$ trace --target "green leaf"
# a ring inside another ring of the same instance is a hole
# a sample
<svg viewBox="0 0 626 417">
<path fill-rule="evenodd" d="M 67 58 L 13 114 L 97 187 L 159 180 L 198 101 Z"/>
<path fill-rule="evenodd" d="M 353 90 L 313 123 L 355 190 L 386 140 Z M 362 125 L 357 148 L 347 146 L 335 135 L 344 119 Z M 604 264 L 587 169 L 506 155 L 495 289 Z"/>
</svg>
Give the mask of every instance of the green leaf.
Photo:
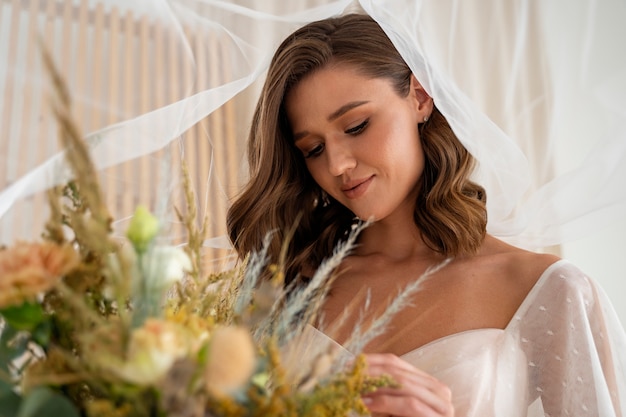
<svg viewBox="0 0 626 417">
<path fill-rule="evenodd" d="M 80 417 L 79 413 L 72 403 L 65 397 L 47 387 L 39 387 L 32 390 L 23 400 L 16 417 Z"/>
<path fill-rule="evenodd" d="M 52 326 L 50 320 L 45 320 L 38 325 L 32 332 L 32 339 L 38 344 L 42 347 L 46 348 L 50 342 L 50 338 L 52 330 Z"/>
<path fill-rule="evenodd" d="M 13 386 L 6 381 L 0 380 L 0 417 L 12 417 L 16 416 L 22 400 L 20 396 L 16 394 L 13 390 Z"/>
<path fill-rule="evenodd" d="M 208 343 L 204 343 L 199 350 L 198 353 L 197 359 L 199 364 L 202 365 L 206 364 L 208 361 L 209 351 L 210 351 Z"/>
<path fill-rule="evenodd" d="M 41 323 L 47 319 L 40 304 L 34 303 L 26 302 L 18 306 L 11 306 L 0 310 L 0 313 L 8 324 L 18 330 L 31 331 L 37 327 Z"/>
</svg>

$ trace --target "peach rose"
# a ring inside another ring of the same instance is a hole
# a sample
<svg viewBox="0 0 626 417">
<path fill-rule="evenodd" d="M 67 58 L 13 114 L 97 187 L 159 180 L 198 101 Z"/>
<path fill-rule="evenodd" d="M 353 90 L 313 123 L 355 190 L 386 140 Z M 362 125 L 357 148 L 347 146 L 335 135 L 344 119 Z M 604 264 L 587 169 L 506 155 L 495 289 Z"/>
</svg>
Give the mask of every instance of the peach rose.
<svg viewBox="0 0 626 417">
<path fill-rule="evenodd" d="M 57 283 L 59 279 L 73 269 L 79 262 L 79 257 L 75 250 L 69 245 L 60 245 L 50 242 L 34 243 L 18 242 L 13 246 L 0 251 L 0 308 L 21 304 L 25 301 L 35 299 L 37 295 L 49 290 Z"/>
<path fill-rule="evenodd" d="M 193 340 L 192 334 L 178 324 L 155 318 L 148 318 L 142 326 L 133 330 L 131 334 L 128 349 L 122 357 L 117 353 L 99 349 L 95 339 L 87 346 L 91 361 L 94 366 L 108 371 L 120 378 L 130 383 L 145 386 L 155 385 L 165 376 L 175 362 L 189 354 Z"/>
</svg>

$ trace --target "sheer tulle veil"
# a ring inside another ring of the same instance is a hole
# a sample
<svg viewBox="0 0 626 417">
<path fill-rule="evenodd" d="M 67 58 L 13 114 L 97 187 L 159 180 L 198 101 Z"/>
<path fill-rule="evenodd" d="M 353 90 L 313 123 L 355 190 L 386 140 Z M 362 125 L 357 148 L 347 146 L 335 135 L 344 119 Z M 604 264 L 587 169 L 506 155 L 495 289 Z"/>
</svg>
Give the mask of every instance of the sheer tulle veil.
<svg viewBox="0 0 626 417">
<path fill-rule="evenodd" d="M 98 41 L 94 31 L 85 40 L 75 40 L 83 11 L 87 22 L 98 26 L 98 14 L 88 7 L 68 6 L 67 16 L 78 16 L 68 35 L 59 22 L 39 18 L 34 26 L 68 81 L 80 124 L 88 127 L 87 139 L 104 182 L 112 186 L 116 230 L 122 231 L 135 203 L 147 204 L 163 218 L 176 223 L 170 204 L 181 196 L 180 164 L 187 158 L 199 167 L 192 179 L 212 226 L 207 247 L 229 247 L 224 232 L 225 209 L 246 175 L 244 144 L 255 94 L 275 47 L 286 35 L 307 22 L 351 11 L 364 11 L 379 22 L 451 124 L 461 141 L 478 160 L 476 179 L 487 188 L 490 233 L 520 246 L 535 249 L 578 238 L 621 219 L 626 209 L 626 29 L 626 4 L 615 0 L 595 1 L 395 0 L 281 2 L 186 0 L 153 0 L 137 3 L 135 15 L 156 23 L 123 55 L 112 55 L 110 49 L 90 50 L 89 43 Z M 70 179 L 45 104 L 50 88 L 38 56 L 23 52 L 37 47 L 39 36 L 25 34 L 15 45 L 9 27 L 18 27 L 27 17 L 27 7 L 0 3 L 0 85 L 2 113 L 0 170 L 4 170 L 0 204 L 1 243 L 33 237 L 33 228 L 15 225 L 44 221 L 35 215 L 42 191 Z M 116 28 L 108 16 L 122 2 L 104 1 L 94 9 L 104 11 L 105 45 L 119 43 L 115 30 L 130 32 L 128 20 Z M 136 55 L 143 58 L 141 76 L 125 75 L 125 63 Z M 89 83 L 90 75 L 122 73 L 105 87 Z M 564 160 L 556 151 L 566 145 L 580 149 L 579 157 Z M 66 41 L 78 42 L 90 55 L 85 62 L 68 45 Z M 194 128 L 199 147 L 191 151 L 183 138 Z M 111 95 L 113 84 L 122 85 L 120 97 Z M 184 241 L 184 236 L 164 233 L 164 238 Z M 207 117 L 219 111 L 231 118 Z M 138 90 L 153 92 L 143 99 Z M 83 109 L 104 109 L 104 114 Z M 166 43 L 165 52 L 155 46 Z"/>
</svg>

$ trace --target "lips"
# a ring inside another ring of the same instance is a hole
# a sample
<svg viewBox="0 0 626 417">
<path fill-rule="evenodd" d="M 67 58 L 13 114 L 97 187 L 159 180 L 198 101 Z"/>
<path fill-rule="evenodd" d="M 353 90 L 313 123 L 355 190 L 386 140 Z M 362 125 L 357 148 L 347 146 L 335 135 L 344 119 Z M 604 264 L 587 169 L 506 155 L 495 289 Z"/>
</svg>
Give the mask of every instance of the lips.
<svg viewBox="0 0 626 417">
<path fill-rule="evenodd" d="M 349 181 L 343 184 L 341 189 L 345 196 L 350 199 L 354 199 L 359 197 L 363 195 L 367 190 L 369 186 L 373 180 L 374 174 L 372 176 L 365 178 L 354 180 Z"/>
</svg>

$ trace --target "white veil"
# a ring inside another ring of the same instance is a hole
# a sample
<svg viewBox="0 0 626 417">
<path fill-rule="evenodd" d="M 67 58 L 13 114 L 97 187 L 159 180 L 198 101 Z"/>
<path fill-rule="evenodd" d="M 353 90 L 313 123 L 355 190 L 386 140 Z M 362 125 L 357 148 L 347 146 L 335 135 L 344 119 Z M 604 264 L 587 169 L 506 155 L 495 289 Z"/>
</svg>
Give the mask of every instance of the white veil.
<svg viewBox="0 0 626 417">
<path fill-rule="evenodd" d="M 285 36 L 306 22 L 362 8 L 382 25 L 464 144 L 478 160 L 477 180 L 487 189 L 490 233 L 523 247 L 535 249 L 578 238 L 621 219 L 626 208 L 626 21 L 626 4 L 616 0 L 593 1 L 407 0 L 316 1 L 290 2 L 183 0 L 136 1 L 130 11 L 128 3 L 110 0 L 77 2 L 69 0 L 43 5 L 36 1 L 2 1 L 0 10 L 0 244 L 37 237 L 45 220 L 45 201 L 41 191 L 69 180 L 45 98 L 50 89 L 37 52 L 39 34 L 70 86 L 77 122 L 85 131 L 115 218 L 116 231 L 120 234 L 137 204 L 145 204 L 167 221 L 162 238 L 184 244 L 185 236 L 173 213 L 173 205 L 182 206 L 180 166 L 183 159 L 189 164 L 192 182 L 198 194 L 198 205 L 210 220 L 208 248 L 228 248 L 224 225 L 226 208 L 245 178 L 245 142 L 256 91 L 275 47 Z M 580 157 L 563 160 L 553 151 L 564 146 L 580 148 Z"/>
</svg>

